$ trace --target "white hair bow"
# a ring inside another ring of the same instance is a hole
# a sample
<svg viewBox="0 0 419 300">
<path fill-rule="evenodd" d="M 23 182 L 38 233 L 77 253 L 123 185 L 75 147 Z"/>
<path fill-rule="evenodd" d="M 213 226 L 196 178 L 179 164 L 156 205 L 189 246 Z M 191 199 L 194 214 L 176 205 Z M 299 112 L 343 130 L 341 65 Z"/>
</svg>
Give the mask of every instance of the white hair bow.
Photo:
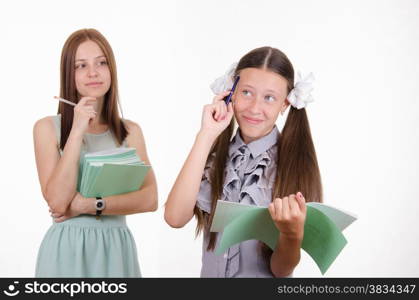
<svg viewBox="0 0 419 300">
<path fill-rule="evenodd" d="M 303 80 L 299 71 L 298 73 L 298 79 L 293 88 L 288 95 L 287 99 L 293 107 L 298 109 L 305 108 L 307 104 L 314 101 L 314 99 L 311 94 L 313 87 L 313 83 L 315 79 L 313 73 L 309 73 Z"/>
<path fill-rule="evenodd" d="M 231 89 L 233 85 L 233 76 L 238 63 L 233 63 L 230 67 L 225 74 L 215 80 L 210 86 L 210 87 L 214 94 L 218 95 L 219 94 L 223 92 Z"/>
</svg>

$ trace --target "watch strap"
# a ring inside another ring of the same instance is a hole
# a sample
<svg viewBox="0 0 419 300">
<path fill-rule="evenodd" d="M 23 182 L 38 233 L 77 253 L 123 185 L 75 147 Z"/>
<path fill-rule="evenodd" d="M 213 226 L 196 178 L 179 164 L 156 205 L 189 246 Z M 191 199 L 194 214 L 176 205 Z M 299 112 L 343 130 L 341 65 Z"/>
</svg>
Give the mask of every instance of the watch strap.
<svg viewBox="0 0 419 300">
<path fill-rule="evenodd" d="M 96 209 L 96 215 L 95 215 L 97 220 L 101 218 L 100 217 L 102 212 L 102 210 L 100 210 Z M 102 198 L 100 197 L 96 197 L 96 200 L 102 200 Z"/>
</svg>

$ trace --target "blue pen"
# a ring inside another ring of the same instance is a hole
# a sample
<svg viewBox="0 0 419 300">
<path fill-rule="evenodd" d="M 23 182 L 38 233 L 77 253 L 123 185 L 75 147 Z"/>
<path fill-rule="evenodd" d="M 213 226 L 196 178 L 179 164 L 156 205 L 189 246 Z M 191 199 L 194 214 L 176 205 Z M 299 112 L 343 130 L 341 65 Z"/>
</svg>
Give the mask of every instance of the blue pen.
<svg viewBox="0 0 419 300">
<path fill-rule="evenodd" d="M 227 106 L 230 103 L 232 96 L 235 90 L 237 84 L 240 78 L 240 76 L 237 76 L 235 80 L 231 90 L 228 96 L 224 98 L 224 100 Z"/>
</svg>

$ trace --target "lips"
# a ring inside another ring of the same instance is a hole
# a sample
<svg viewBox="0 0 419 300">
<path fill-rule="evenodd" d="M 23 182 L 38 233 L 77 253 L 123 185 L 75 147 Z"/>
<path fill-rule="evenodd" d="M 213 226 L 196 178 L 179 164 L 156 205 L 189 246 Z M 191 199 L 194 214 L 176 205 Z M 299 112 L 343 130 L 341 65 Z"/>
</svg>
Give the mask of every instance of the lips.
<svg viewBox="0 0 419 300">
<path fill-rule="evenodd" d="M 263 120 L 249 117 L 245 116 L 243 116 L 243 119 L 247 122 L 254 125 L 257 125 L 263 122 Z"/>
<path fill-rule="evenodd" d="M 86 86 L 88 86 L 93 87 L 102 85 L 102 82 L 89 82 L 91 83 L 87 83 Z"/>
</svg>

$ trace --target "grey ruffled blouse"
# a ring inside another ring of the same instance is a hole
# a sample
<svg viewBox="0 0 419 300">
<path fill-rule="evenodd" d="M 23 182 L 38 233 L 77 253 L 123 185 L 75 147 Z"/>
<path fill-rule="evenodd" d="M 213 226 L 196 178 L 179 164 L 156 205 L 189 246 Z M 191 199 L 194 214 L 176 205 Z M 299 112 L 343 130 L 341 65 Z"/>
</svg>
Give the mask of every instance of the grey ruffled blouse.
<svg viewBox="0 0 419 300">
<path fill-rule="evenodd" d="M 229 147 L 229 157 L 227 161 L 224 186 L 221 200 L 267 207 L 271 201 L 276 169 L 277 148 L 276 144 L 279 137 L 279 132 L 276 125 L 269 134 L 248 144 L 244 143 L 238 130 Z M 254 240 L 249 240 L 232 246 L 222 255 L 216 255 L 214 251 L 206 251 L 209 240 L 209 234 L 204 233 L 201 277 L 273 277 L 270 267 L 270 262 L 262 253 L 261 242 Z M 197 207 L 210 214 L 211 206 L 211 189 L 209 172 L 212 164 L 210 160 L 204 171 L 197 200 Z M 217 233 L 216 250 L 222 233 Z"/>
</svg>

